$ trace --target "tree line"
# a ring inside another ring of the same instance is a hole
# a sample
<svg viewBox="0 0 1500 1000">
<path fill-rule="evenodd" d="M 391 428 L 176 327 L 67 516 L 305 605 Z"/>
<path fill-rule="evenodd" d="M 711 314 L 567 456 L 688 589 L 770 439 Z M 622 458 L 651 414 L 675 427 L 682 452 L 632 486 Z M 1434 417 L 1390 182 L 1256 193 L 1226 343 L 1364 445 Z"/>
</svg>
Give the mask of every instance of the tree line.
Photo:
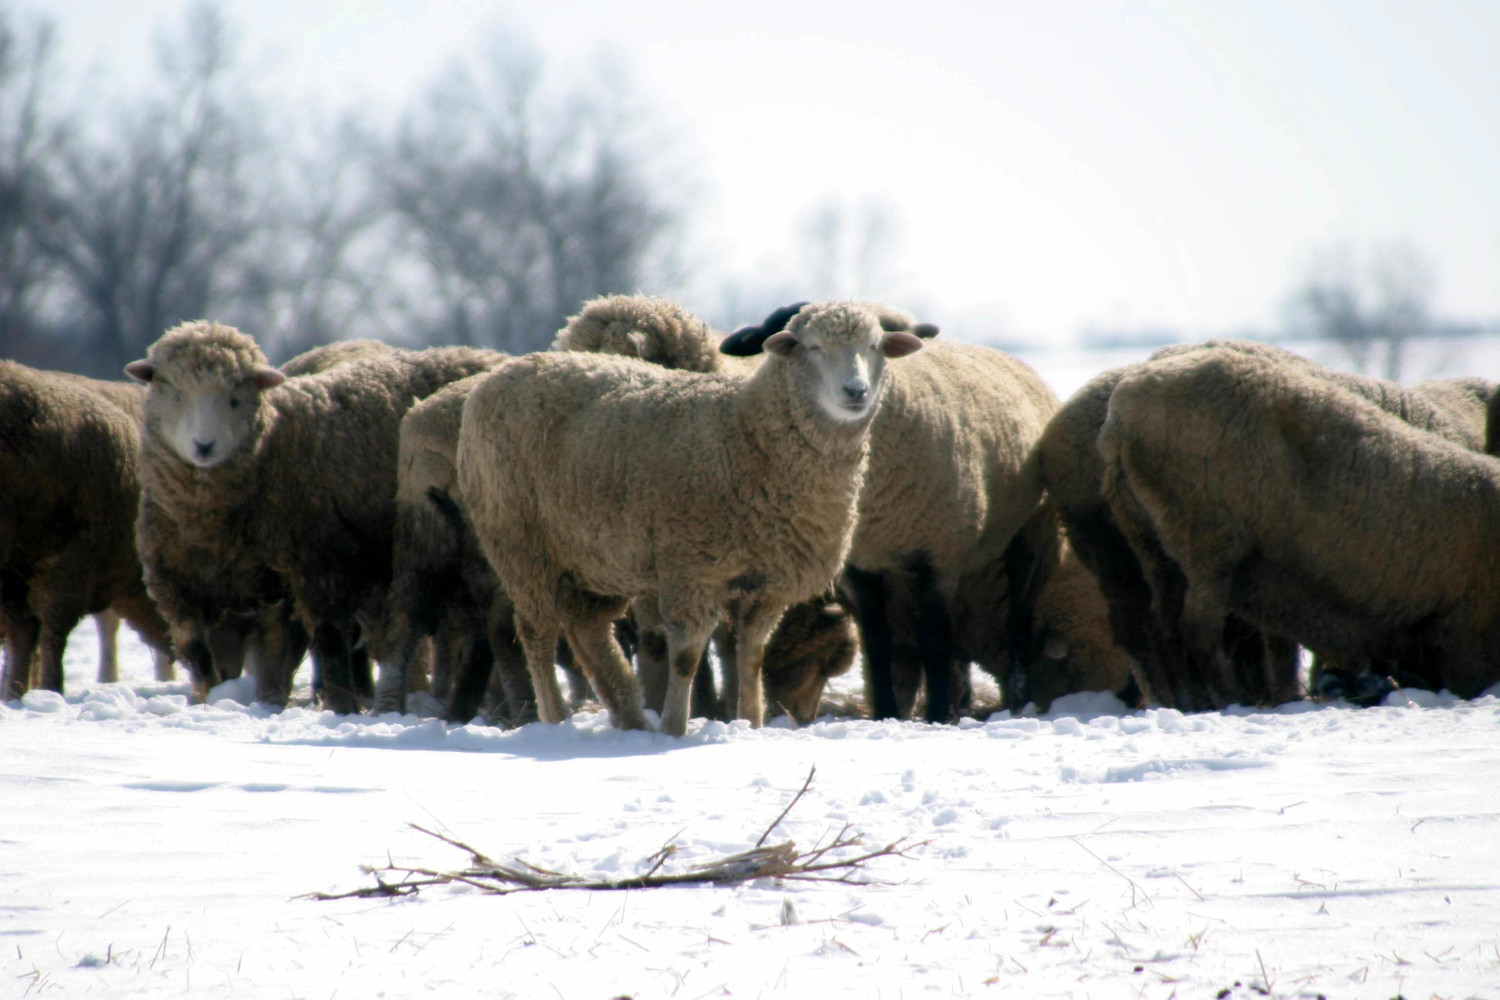
<svg viewBox="0 0 1500 1000">
<path fill-rule="evenodd" d="M 336 338 L 366 336 L 413 344 L 465 343 L 516 352 L 545 348 L 568 315 L 593 295 L 672 286 L 683 213 L 657 175 L 663 162 L 618 79 L 557 81 L 533 48 L 498 37 L 470 65 L 455 60 L 427 91 L 385 122 L 349 110 L 328 121 L 320 109 L 273 107 L 241 60 L 236 33 L 212 5 L 202 4 L 160 45 L 155 74 L 144 93 L 68 106 L 55 26 L 44 19 L 0 7 L 0 356 L 110 378 L 177 322 L 208 316 L 254 333 L 275 361 Z"/>
</svg>

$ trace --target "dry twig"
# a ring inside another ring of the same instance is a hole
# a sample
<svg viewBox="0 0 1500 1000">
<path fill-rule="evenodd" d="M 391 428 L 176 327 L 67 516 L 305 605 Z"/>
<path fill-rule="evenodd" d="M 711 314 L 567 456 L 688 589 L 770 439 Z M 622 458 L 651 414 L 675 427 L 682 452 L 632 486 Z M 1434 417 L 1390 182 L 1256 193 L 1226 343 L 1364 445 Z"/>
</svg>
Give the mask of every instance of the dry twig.
<svg viewBox="0 0 1500 1000">
<path fill-rule="evenodd" d="M 912 844 L 904 838 L 851 855 L 841 853 L 864 845 L 863 838 L 846 823 L 830 841 L 800 852 L 792 841 L 766 845 L 767 837 L 807 792 L 816 769 L 814 765 L 802 787 L 750 849 L 677 871 L 662 870 L 679 849 L 670 842 L 642 862 L 649 866 L 645 874 L 615 879 L 601 879 L 552 871 L 514 857 L 507 861 L 496 861 L 470 845 L 411 822 L 410 827 L 470 854 L 468 867 L 447 871 L 398 865 L 364 866 L 363 871 L 375 878 L 375 884 L 343 893 L 310 893 L 303 897 L 316 900 L 408 896 L 428 886 L 462 884 L 492 895 L 559 889 L 624 890 L 698 884 L 725 884 L 746 882 L 762 878 L 872 884 L 854 877 L 869 861 L 882 857 L 910 857 L 908 852 L 928 842 Z"/>
</svg>

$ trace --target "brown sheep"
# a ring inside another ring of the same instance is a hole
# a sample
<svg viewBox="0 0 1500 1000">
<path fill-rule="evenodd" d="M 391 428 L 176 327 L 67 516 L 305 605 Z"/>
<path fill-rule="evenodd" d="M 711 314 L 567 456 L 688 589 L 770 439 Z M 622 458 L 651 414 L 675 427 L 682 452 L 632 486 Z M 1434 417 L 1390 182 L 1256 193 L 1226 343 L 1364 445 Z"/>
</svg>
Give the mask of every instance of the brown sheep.
<svg viewBox="0 0 1500 1000">
<path fill-rule="evenodd" d="M 1500 462 L 1422 430 L 1305 366 L 1268 355 L 1216 348 L 1162 358 L 1126 375 L 1113 391 L 1098 446 L 1106 466 L 1104 490 L 1125 529 L 1142 520 L 1185 578 L 1180 630 L 1192 664 L 1208 678 L 1209 689 L 1233 689 L 1221 639 L 1226 615 L 1232 612 L 1264 630 L 1342 660 L 1395 659 L 1427 685 L 1470 698 L 1500 678 L 1500 600 L 1492 590 L 1500 581 Z"/>
<path fill-rule="evenodd" d="M 147 594 L 132 532 L 138 500 L 137 454 L 144 394 L 139 389 L 0 361 L 0 631 L 7 643 L 2 698 L 15 698 L 34 685 L 61 692 L 63 688 L 63 654 L 68 635 L 84 615 L 114 609 L 163 657 L 170 661 L 167 627 Z"/>
</svg>

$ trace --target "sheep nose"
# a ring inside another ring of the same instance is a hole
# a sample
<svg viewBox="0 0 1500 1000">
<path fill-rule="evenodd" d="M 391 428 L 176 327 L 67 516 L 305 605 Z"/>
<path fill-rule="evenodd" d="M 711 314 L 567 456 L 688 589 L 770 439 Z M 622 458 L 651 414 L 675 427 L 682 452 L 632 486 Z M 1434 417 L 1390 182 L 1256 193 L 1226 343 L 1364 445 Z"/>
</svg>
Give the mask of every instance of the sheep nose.
<svg viewBox="0 0 1500 1000">
<path fill-rule="evenodd" d="M 215 447 L 216 441 L 203 442 L 195 439 L 193 443 L 196 455 L 200 459 L 209 457 Z"/>
<path fill-rule="evenodd" d="M 852 402 L 863 402 L 869 394 L 870 387 L 868 382 L 865 378 L 857 376 L 848 380 L 844 383 L 843 390 Z"/>
</svg>

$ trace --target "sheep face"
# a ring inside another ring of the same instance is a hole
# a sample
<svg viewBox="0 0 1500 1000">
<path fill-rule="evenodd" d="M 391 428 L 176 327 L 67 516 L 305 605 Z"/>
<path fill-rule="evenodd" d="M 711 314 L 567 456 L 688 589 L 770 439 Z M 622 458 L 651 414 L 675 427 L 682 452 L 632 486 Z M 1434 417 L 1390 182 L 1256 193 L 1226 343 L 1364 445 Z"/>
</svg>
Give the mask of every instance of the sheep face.
<svg viewBox="0 0 1500 1000">
<path fill-rule="evenodd" d="M 138 361 L 126 367 L 130 375 L 148 383 L 145 419 L 147 432 L 162 441 L 170 450 L 185 462 L 202 469 L 211 469 L 235 454 L 255 432 L 261 392 L 281 383 L 284 377 L 274 368 L 262 365 L 241 378 L 211 373 L 196 377 L 189 372 L 163 374 L 149 361 Z"/>
<path fill-rule="evenodd" d="M 907 331 L 883 331 L 878 318 L 871 311 L 849 303 L 832 303 L 802 309 L 784 331 L 773 334 L 764 341 L 764 350 L 797 367 L 797 377 L 825 415 L 838 422 L 853 422 L 867 419 L 880 395 L 886 358 L 898 358 L 921 348 L 922 340 Z"/>
</svg>

